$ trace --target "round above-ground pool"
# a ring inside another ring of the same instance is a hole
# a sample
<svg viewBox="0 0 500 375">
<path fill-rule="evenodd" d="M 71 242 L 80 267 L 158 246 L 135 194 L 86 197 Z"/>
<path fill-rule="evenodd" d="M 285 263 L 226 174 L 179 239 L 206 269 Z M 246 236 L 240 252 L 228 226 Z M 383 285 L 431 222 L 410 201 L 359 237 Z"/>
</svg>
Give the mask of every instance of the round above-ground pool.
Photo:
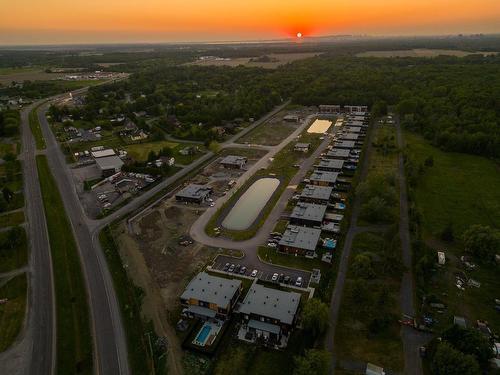
<svg viewBox="0 0 500 375">
<path fill-rule="evenodd" d="M 260 178 L 251 185 L 238 200 L 226 217 L 224 219 L 222 223 L 223 227 L 230 230 L 245 230 L 249 228 L 256 219 L 271 197 L 276 190 L 280 183 L 279 179 L 275 178 Z"/>
</svg>

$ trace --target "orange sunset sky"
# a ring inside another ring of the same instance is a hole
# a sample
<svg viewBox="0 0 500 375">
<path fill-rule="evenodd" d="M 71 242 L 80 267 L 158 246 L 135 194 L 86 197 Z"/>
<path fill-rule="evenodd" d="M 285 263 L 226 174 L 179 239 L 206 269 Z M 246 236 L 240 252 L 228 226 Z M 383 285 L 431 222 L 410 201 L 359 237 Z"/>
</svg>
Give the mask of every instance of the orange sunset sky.
<svg viewBox="0 0 500 375">
<path fill-rule="evenodd" d="M 288 37 L 300 32 L 306 37 L 335 34 L 403 35 L 431 35 L 461 33 L 500 33 L 500 0 L 294 0 L 80 0 L 0 0 L 0 44 L 87 43 L 137 42 L 221 41 L 271 39 Z"/>
</svg>

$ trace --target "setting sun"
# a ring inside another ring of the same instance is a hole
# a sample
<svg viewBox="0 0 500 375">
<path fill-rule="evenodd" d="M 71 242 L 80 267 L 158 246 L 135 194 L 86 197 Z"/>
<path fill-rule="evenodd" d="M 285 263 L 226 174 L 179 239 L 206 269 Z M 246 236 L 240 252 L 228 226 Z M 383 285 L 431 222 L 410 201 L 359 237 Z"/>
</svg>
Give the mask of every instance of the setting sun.
<svg viewBox="0 0 500 375">
<path fill-rule="evenodd" d="M 302 34 L 303 33 L 299 32 L 296 34 L 297 38 L 302 38 Z"/>
</svg>

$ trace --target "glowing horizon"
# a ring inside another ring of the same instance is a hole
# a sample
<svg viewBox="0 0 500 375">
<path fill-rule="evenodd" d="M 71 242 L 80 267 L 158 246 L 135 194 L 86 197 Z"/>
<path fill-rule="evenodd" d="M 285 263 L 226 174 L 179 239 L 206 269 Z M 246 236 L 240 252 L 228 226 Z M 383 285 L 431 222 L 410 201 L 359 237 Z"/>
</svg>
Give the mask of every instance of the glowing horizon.
<svg viewBox="0 0 500 375">
<path fill-rule="evenodd" d="M 393 0 L 316 0 L 309 2 L 294 0 L 256 0 L 244 3 L 223 1 L 193 0 L 171 0 L 167 3 L 163 0 L 109 0 L 105 3 L 95 0 L 69 2 L 64 0 L 24 0 L 12 1 L 0 0 L 2 11 L 0 15 L 0 44 L 116 43 L 137 42 L 189 42 L 204 41 L 278 39 L 295 36 L 300 32 L 304 37 L 335 34 L 402 35 L 438 35 L 464 33 L 500 33 L 500 0 L 423 0 L 417 1 Z"/>
</svg>

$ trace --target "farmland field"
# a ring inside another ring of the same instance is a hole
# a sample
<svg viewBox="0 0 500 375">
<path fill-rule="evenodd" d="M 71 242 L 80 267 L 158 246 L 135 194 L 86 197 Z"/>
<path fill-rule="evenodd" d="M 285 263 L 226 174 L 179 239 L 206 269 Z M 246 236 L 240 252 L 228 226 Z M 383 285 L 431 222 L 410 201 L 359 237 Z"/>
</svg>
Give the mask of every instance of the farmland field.
<svg viewBox="0 0 500 375">
<path fill-rule="evenodd" d="M 290 53 L 286 54 L 270 54 L 266 55 L 271 59 L 267 62 L 261 61 L 249 61 L 253 58 L 232 58 L 228 60 L 217 60 L 213 59 L 209 60 L 192 62 L 187 65 L 212 66 L 233 66 L 231 67 L 242 65 L 249 67 L 259 67 L 266 68 L 275 69 L 280 66 L 294 61 L 308 58 L 316 56 L 321 53 Z"/>
<path fill-rule="evenodd" d="M 379 57 L 383 58 L 400 57 L 436 57 L 440 55 L 454 56 L 458 57 L 462 57 L 473 54 L 492 55 L 498 52 L 474 52 L 458 50 L 432 49 L 411 49 L 409 50 L 379 51 L 369 51 L 360 53 L 355 56 L 360 57 Z"/>
</svg>

